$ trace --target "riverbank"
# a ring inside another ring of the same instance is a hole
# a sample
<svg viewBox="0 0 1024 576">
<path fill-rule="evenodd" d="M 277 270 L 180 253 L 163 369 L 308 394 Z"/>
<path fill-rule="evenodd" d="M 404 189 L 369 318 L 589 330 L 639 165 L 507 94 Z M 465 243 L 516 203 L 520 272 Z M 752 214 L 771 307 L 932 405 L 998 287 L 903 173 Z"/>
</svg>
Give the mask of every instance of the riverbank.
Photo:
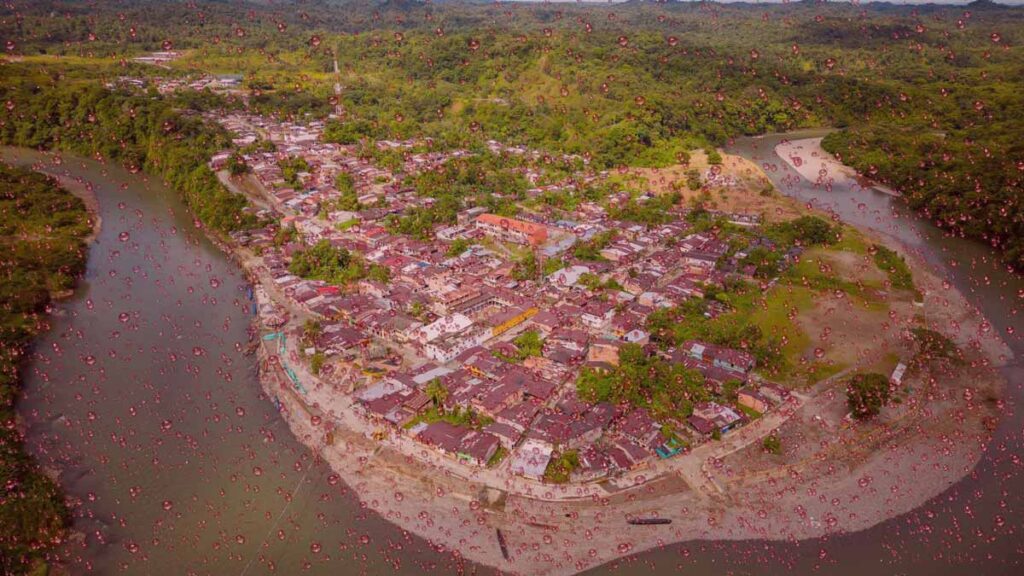
<svg viewBox="0 0 1024 576">
<path fill-rule="evenodd" d="M 775 147 L 776 154 L 805 179 L 820 186 L 828 188 L 837 182 L 847 181 L 854 182 L 862 188 L 869 188 L 890 196 L 899 197 L 900 195 L 889 187 L 873 182 L 860 175 L 852 168 L 838 161 L 820 145 L 824 137 L 811 137 L 782 142 Z"/>
<path fill-rule="evenodd" d="M 0 199 L 0 227 L 4 232 L 0 247 L 3 269 L 13 271 L 0 277 L 0 291 L 4 296 L 0 320 L 0 338 L 6 343 L 0 351 L 0 420 L 11 424 L 0 429 L 0 484 L 6 487 L 0 498 L 0 571 L 6 574 L 36 573 L 53 568 L 49 552 L 67 537 L 70 514 L 55 473 L 32 458 L 24 447 L 24 426 L 14 409 L 22 394 L 25 356 L 39 336 L 50 328 L 48 318 L 54 301 L 72 294 L 85 267 L 88 245 L 99 231 L 96 197 L 80 187 L 75 193 L 43 173 L 0 165 L 0 177 L 5 194 Z"/>
<path fill-rule="evenodd" d="M 92 232 L 82 240 L 86 245 L 91 245 L 100 234 L 102 227 L 102 218 L 100 213 L 98 199 L 91 183 L 79 178 L 75 178 L 60 170 L 63 160 L 59 153 L 54 153 L 51 164 L 37 164 L 33 166 L 34 170 L 56 179 L 60 186 L 83 201 L 92 223 Z"/>
</svg>

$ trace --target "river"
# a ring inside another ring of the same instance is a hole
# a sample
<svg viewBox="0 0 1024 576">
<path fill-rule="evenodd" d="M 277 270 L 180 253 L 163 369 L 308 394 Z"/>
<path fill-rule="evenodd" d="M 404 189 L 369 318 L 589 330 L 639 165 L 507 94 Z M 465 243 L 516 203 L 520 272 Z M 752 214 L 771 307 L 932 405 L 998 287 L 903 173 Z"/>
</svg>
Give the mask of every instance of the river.
<svg viewBox="0 0 1024 576">
<path fill-rule="evenodd" d="M 350 490 L 293 437 L 257 382 L 255 361 L 241 352 L 247 341 L 249 305 L 241 269 L 205 238 L 175 193 L 145 176 L 68 155 L 56 167 L 48 154 L 3 148 L 3 160 L 23 164 L 43 162 L 49 169 L 93 184 L 104 226 L 91 250 L 86 275 L 74 297 L 60 304 L 51 330 L 37 341 L 20 410 L 29 427 L 28 446 L 44 464 L 62 470 L 61 482 L 68 494 L 82 503 L 75 511 L 75 529 L 85 534 L 59 550 L 72 573 L 181 574 L 370 574 L 475 571 L 366 510 Z M 976 472 L 917 511 L 859 533 L 803 542 L 693 542 L 671 545 L 593 570 L 597 574 L 631 574 L 640 569 L 658 574 L 801 573 L 820 568 L 834 574 L 893 573 L 927 574 L 962 573 L 968 563 L 981 574 L 1014 573 L 1019 562 L 1024 501 L 1020 462 L 1022 421 L 1018 411 L 1023 371 L 1017 362 L 1003 370 L 1010 381 L 1008 413 Z M 1022 352 L 1017 308 L 1024 292 L 1024 283 L 994 264 L 983 246 L 947 237 L 885 195 L 846 182 L 827 191 L 797 177 L 772 150 L 782 136 L 738 140 L 729 149 L 763 165 L 780 191 L 834 212 L 845 221 L 897 237 L 939 269 L 985 313 L 1019 357 Z"/>
<path fill-rule="evenodd" d="M 424 540 L 410 536 L 361 505 L 358 498 L 295 438 L 259 386 L 254 357 L 244 356 L 250 307 L 242 271 L 198 230 L 177 194 L 152 179 L 91 160 L 65 155 L 59 167 L 48 154 L 5 148 L 0 155 L 5 162 L 21 164 L 45 163 L 47 171 L 91 183 L 98 200 L 103 229 L 90 250 L 85 276 L 73 298 L 60 303 L 50 331 L 38 338 L 19 409 L 28 426 L 28 447 L 44 465 L 62 470 L 61 485 L 81 506 L 74 511 L 74 529 L 84 534 L 59 551 L 73 574 L 260 574 L 421 573 L 426 566 L 451 574 L 459 567 L 450 554 L 437 554 Z"/>
</svg>

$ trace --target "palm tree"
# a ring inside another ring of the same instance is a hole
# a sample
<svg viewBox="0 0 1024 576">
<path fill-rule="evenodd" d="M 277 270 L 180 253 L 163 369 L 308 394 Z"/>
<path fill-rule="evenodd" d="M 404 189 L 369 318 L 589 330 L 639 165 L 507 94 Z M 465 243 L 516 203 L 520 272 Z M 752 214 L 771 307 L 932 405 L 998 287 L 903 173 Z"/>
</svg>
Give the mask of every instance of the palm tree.
<svg viewBox="0 0 1024 576">
<path fill-rule="evenodd" d="M 437 409 L 439 414 L 443 414 L 444 410 L 444 402 L 448 396 L 448 392 L 446 388 L 439 378 L 435 378 L 429 382 L 425 388 L 425 392 Z"/>
<path fill-rule="evenodd" d="M 303 328 L 303 338 L 307 344 L 313 344 L 322 332 L 322 328 L 320 322 L 314 319 L 307 319 Z"/>
</svg>

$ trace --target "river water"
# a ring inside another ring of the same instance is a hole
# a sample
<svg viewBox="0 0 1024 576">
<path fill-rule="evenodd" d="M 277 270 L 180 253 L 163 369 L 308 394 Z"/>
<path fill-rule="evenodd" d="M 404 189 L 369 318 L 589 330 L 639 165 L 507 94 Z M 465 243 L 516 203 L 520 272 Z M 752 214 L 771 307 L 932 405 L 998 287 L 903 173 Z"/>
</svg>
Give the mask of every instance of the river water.
<svg viewBox="0 0 1024 576">
<path fill-rule="evenodd" d="M 86 276 L 74 298 L 61 303 L 51 331 L 40 338 L 26 376 L 25 397 L 19 408 L 29 427 L 29 447 L 43 463 L 63 470 L 61 481 L 69 495 L 82 501 L 75 513 L 75 528 L 86 535 L 60 549 L 72 573 L 125 574 L 310 574 L 455 573 L 476 567 L 456 562 L 366 510 L 355 496 L 296 440 L 258 385 L 254 358 L 243 355 L 250 315 L 245 281 L 236 265 L 205 239 L 174 192 L 144 176 L 66 154 L 58 167 L 47 154 L 3 148 L 0 157 L 15 164 L 45 163 L 47 168 L 91 183 L 98 198 L 104 228 L 91 249 Z M 817 569 L 836 574 L 892 573 L 961 574 L 969 564 L 980 574 L 1015 573 L 1021 560 L 1022 536 L 1021 419 L 1017 410 L 1023 371 L 1015 363 L 1003 371 L 1011 381 L 1007 413 L 991 448 L 974 474 L 917 511 L 856 534 L 800 543 L 702 542 L 675 544 L 597 569 L 595 573 L 632 574 L 639 570 L 658 574 L 801 573 Z M 852 185 L 835 185 L 829 192 L 799 178 L 772 152 L 780 136 L 736 141 L 731 150 L 763 165 L 780 191 L 835 212 L 845 221 L 895 236 L 936 266 L 1004 333 L 1018 357 L 1022 351 L 1018 310 L 1024 284 L 993 263 L 982 246 L 946 237 L 884 195 Z"/>
<path fill-rule="evenodd" d="M 96 161 L 66 155 L 57 167 L 50 155 L 6 148 L 0 154 L 5 163 L 45 163 L 46 170 L 91 183 L 98 199 L 103 229 L 90 251 L 86 274 L 73 299 L 61 303 L 51 330 L 38 340 L 19 408 L 29 427 L 28 446 L 43 463 L 64 471 L 60 481 L 69 495 L 83 502 L 75 512 L 75 529 L 85 534 L 60 550 L 73 573 L 186 575 L 191 574 L 299 574 L 419 573 L 432 566 L 438 573 L 454 573 L 458 566 L 449 554 L 438 554 L 423 540 L 410 536 L 363 507 L 355 496 L 295 438 L 258 385 L 255 358 L 244 356 L 250 307 L 241 269 L 205 238 L 175 193 L 157 182 Z"/>
</svg>

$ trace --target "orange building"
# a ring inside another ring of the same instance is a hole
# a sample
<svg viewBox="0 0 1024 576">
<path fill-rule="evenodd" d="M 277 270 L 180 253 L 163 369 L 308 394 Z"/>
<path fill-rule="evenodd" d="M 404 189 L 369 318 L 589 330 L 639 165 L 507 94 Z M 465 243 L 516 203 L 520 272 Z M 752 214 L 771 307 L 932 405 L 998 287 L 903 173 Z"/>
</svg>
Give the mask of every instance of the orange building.
<svg viewBox="0 0 1024 576">
<path fill-rule="evenodd" d="M 538 246 L 546 241 L 548 232 L 546 227 L 540 224 L 513 219 L 488 213 L 478 216 L 475 221 L 476 227 L 488 235 L 494 237 L 499 240 L 519 244 L 528 244 L 532 246 Z"/>
</svg>

